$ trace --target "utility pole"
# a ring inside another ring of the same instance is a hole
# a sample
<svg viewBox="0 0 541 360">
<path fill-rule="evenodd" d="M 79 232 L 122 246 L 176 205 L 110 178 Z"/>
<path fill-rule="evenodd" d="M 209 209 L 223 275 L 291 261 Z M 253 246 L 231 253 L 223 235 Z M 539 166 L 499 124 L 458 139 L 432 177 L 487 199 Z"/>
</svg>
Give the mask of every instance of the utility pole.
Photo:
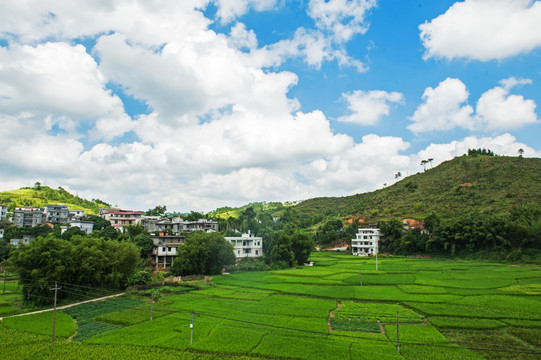
<svg viewBox="0 0 541 360">
<path fill-rule="evenodd" d="M 54 290 L 54 299 L 53 314 L 52 333 L 52 348 L 54 348 L 55 338 L 55 332 L 56 312 L 56 307 L 57 295 L 57 291 L 62 288 L 57 286 L 57 282 L 55 280 L 55 287 L 50 289 L 51 291 Z"/>
<path fill-rule="evenodd" d="M 397 352 L 400 353 L 400 348 L 399 331 L 399 313 L 397 310 Z"/>
<path fill-rule="evenodd" d="M 191 331 L 190 340 L 190 346 L 192 345 L 193 339 L 193 333 L 194 323 L 194 319 L 195 315 L 199 316 L 199 313 L 194 313 L 196 312 L 192 311 L 192 315 L 190 327 Z"/>
<path fill-rule="evenodd" d="M 153 318 L 153 303 L 154 305 L 153 290 L 151 293 L 151 306 L 150 319 L 152 322 Z"/>
</svg>

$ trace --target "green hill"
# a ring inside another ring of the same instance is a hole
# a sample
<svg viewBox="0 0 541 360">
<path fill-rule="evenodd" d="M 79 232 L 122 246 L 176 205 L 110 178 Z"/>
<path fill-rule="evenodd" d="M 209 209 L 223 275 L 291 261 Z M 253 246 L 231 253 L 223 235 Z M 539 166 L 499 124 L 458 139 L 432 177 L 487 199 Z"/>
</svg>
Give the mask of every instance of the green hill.
<svg viewBox="0 0 541 360">
<path fill-rule="evenodd" d="M 71 210 L 85 210 L 85 214 L 99 214 L 99 208 L 111 207 L 112 206 L 98 199 L 94 199 L 91 201 L 83 199 L 66 191 L 61 187 L 55 189 L 45 186 L 36 186 L 32 188 L 23 188 L 15 190 L 0 192 L 0 204 L 8 205 L 8 210 L 12 212 L 15 207 L 25 206 L 44 207 L 45 205 L 64 204 Z"/>
<path fill-rule="evenodd" d="M 541 208 L 541 158 L 502 157 L 498 156 L 464 156 L 443 163 L 436 167 L 406 178 L 386 188 L 372 192 L 343 197 L 326 197 L 307 200 L 295 206 L 295 209 L 301 217 L 317 219 L 336 217 L 345 219 L 351 217 L 362 218 L 369 222 L 389 218 L 412 218 L 421 219 L 431 213 L 436 213 L 442 218 L 452 218 L 470 212 L 501 214 L 509 212 L 514 206 L 530 204 Z"/>
</svg>

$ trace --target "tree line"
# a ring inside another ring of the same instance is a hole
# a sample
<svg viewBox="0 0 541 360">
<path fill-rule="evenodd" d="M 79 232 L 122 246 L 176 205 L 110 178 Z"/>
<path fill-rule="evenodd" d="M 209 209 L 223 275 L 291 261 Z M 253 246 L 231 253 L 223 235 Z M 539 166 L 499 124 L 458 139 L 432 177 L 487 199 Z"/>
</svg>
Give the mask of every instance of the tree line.
<svg viewBox="0 0 541 360">
<path fill-rule="evenodd" d="M 382 222 L 378 224 L 385 238 L 381 245 L 381 251 L 386 251 L 397 254 L 421 254 L 463 256 L 479 254 L 489 255 L 493 258 L 497 258 L 510 261 L 538 261 L 541 257 L 541 209 L 535 205 L 523 205 L 514 208 L 507 214 L 495 214 L 476 212 L 463 214 L 457 218 L 447 219 L 441 219 L 435 214 L 431 214 L 425 218 L 425 228 L 430 233 L 428 234 L 418 229 L 403 231 L 401 222 L 397 219 Z"/>
</svg>

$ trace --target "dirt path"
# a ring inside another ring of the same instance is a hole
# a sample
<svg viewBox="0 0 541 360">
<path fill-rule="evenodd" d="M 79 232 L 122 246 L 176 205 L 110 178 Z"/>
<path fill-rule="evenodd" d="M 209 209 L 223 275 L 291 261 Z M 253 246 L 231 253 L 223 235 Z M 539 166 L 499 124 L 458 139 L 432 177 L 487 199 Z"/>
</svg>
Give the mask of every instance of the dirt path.
<svg viewBox="0 0 541 360">
<path fill-rule="evenodd" d="M 100 301 L 109 299 L 121 296 L 125 294 L 126 293 L 118 293 L 120 294 L 116 294 L 98 298 L 93 299 L 80 302 L 61 306 L 57 306 L 56 310 L 60 310 L 76 306 L 87 303 Z M 23 316 L 51 311 L 55 310 L 52 308 L 48 308 L 50 309 L 47 309 L 36 311 L 25 313 L 13 315 L 2 317 L 0 317 L 0 321 L 7 317 L 12 317 Z"/>
<path fill-rule="evenodd" d="M 329 333 L 330 332 L 332 332 L 331 321 L 331 320 L 334 316 L 334 311 L 335 311 L 341 308 L 341 306 L 342 306 L 340 301 L 338 301 L 337 304 L 337 308 L 334 310 L 330 312 L 330 316 L 327 324 L 328 324 Z"/>
</svg>

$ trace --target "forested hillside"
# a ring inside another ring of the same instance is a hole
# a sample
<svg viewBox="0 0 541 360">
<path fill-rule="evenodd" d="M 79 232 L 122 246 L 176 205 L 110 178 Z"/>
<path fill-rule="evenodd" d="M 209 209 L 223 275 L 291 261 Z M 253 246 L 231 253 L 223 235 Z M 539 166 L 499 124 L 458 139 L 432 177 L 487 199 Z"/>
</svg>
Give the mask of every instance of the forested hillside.
<svg viewBox="0 0 541 360">
<path fill-rule="evenodd" d="M 23 188 L 15 190 L 0 192 L 0 204 L 7 205 L 10 212 L 16 207 L 26 206 L 43 207 L 48 204 L 63 204 L 67 205 L 69 209 L 76 210 L 82 209 L 87 214 L 99 214 L 99 208 L 109 208 L 112 206 L 98 199 L 87 200 L 70 193 L 63 188 L 53 189 L 47 186 L 41 186 L 38 182 L 34 187 Z"/>
<path fill-rule="evenodd" d="M 468 156 L 464 155 L 417 174 L 405 178 L 389 187 L 373 192 L 344 197 L 332 197 L 309 199 L 294 207 L 300 216 L 322 221 L 321 217 L 338 217 L 342 218 L 357 217 L 372 221 L 393 218 L 409 218 L 424 219 L 428 214 L 435 213 L 442 218 L 454 218 L 466 213 L 474 212 L 504 214 L 509 212 L 514 207 L 528 204 L 541 206 L 541 158 L 502 157 L 496 156 Z"/>
</svg>

